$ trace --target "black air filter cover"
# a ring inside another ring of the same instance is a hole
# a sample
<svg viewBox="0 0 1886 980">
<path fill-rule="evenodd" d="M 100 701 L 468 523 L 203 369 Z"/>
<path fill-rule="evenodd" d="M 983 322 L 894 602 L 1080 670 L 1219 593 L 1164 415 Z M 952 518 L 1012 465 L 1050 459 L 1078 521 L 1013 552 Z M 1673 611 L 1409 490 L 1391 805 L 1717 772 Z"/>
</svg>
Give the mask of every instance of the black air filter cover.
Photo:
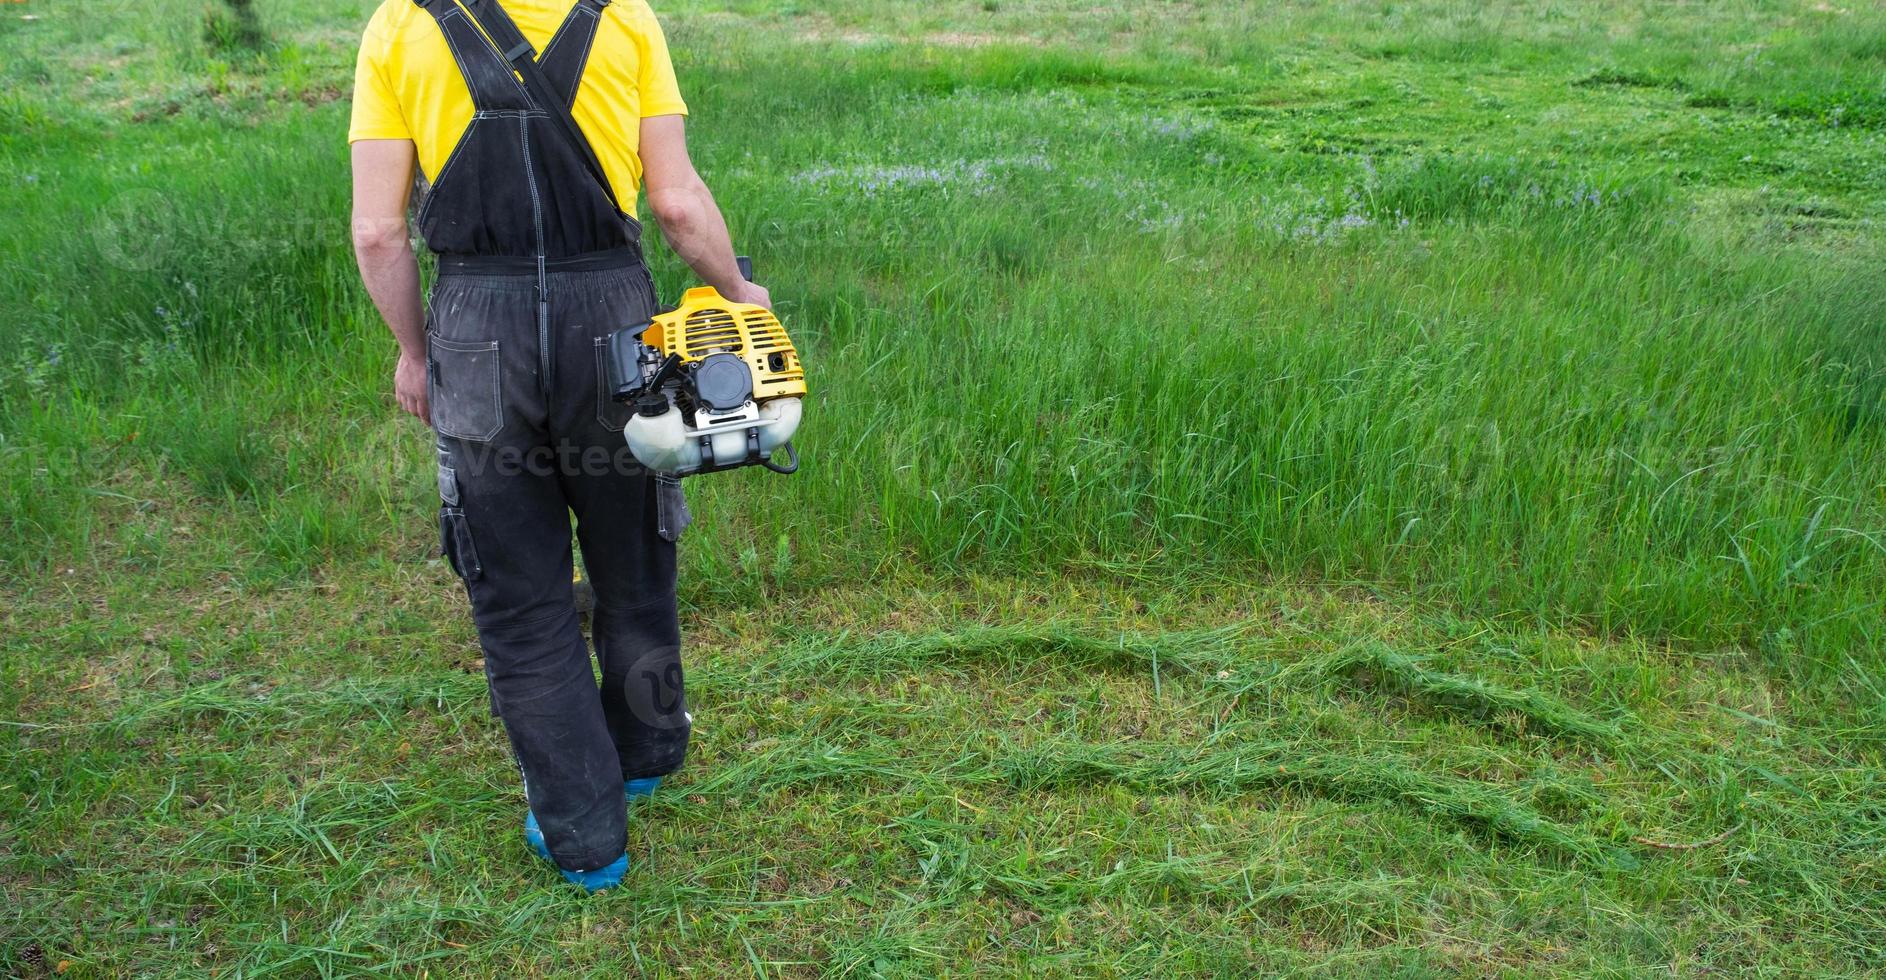
<svg viewBox="0 0 1886 980">
<path fill-rule="evenodd" d="M 727 411 L 739 408 L 753 396 L 753 379 L 751 370 L 738 355 L 722 352 L 707 355 L 693 371 L 697 402 L 715 411 Z"/>
</svg>

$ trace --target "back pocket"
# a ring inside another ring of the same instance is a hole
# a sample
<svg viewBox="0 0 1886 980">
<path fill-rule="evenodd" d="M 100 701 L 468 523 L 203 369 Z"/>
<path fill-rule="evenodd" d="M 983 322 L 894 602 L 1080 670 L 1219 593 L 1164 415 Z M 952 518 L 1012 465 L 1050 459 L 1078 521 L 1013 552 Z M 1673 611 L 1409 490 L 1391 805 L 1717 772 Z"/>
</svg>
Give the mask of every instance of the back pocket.
<svg viewBox="0 0 1886 980">
<path fill-rule="evenodd" d="M 431 380 L 430 402 L 432 421 L 439 435 L 480 442 L 491 441 L 502 429 L 503 417 L 500 390 L 499 342 L 452 342 L 435 335 L 427 338 Z"/>
</svg>

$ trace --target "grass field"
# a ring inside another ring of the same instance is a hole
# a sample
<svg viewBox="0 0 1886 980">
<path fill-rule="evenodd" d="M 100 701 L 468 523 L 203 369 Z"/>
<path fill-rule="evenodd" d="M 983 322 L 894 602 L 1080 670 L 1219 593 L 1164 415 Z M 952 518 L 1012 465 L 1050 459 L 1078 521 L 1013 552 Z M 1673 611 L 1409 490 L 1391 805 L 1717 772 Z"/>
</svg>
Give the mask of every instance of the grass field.
<svg viewBox="0 0 1886 980">
<path fill-rule="evenodd" d="M 1886 969 L 1886 415 L 1886 11 L 1856 2 L 1206 2 L 674 0 L 658 4 L 694 114 L 694 153 L 807 358 L 813 394 L 797 477 L 733 473 L 695 480 L 682 592 L 697 740 L 689 767 L 631 817 L 632 874 L 621 891 L 583 899 L 525 853 L 522 795 L 485 697 L 461 589 L 436 556 L 429 435 L 390 404 L 391 344 L 357 283 L 347 242 L 345 125 L 354 46 L 372 0 L 258 0 L 250 22 L 219 0 L 26 0 L 0 5 L 0 884 L 0 974 L 45 975 L 1062 975 L 1877 975 Z M 658 246 L 655 273 L 670 297 L 688 280 Z"/>
</svg>

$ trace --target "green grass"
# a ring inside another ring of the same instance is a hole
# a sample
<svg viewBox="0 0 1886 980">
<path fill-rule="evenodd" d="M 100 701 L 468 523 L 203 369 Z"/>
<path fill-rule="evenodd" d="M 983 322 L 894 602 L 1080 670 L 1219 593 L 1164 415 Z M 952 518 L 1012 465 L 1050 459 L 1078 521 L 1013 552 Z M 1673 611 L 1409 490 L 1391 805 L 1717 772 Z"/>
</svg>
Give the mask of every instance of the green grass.
<svg viewBox="0 0 1886 980">
<path fill-rule="evenodd" d="M 682 2 L 659 5 L 694 113 L 694 151 L 807 358 L 813 397 L 798 477 L 734 473 L 697 481 L 683 579 L 699 740 L 688 770 L 636 817 L 632 887 L 588 902 L 551 883 L 515 839 L 522 798 L 484 699 L 461 598 L 431 552 L 428 436 L 390 407 L 390 344 L 357 285 L 346 240 L 345 97 L 366 0 L 282 0 L 235 8 L 162 0 L 110 17 L 36 0 L 0 13 L 0 752 L 0 968 L 82 975 L 613 972 L 898 975 L 949 973 L 1865 974 L 1882 968 L 1886 584 L 1886 248 L 1886 15 L 1859 3 L 1451 3 Z M 656 277 L 671 296 L 686 274 L 655 247 Z"/>
</svg>

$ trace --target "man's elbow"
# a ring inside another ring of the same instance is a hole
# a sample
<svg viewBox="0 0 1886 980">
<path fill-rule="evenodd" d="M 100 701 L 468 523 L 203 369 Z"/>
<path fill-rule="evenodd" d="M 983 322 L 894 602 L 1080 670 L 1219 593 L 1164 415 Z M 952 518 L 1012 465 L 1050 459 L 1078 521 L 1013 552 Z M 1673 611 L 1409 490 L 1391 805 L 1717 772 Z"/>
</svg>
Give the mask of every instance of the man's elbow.
<svg viewBox="0 0 1886 980">
<path fill-rule="evenodd" d="M 352 240 L 356 254 L 363 259 L 384 259 L 396 257 L 411 248 L 404 219 L 392 219 L 388 220 L 355 218 L 352 228 Z"/>
<path fill-rule="evenodd" d="M 651 192 L 649 199 L 650 208 L 664 235 L 671 237 L 687 234 L 697 222 L 697 208 L 693 195 L 677 189 L 659 192 Z"/>
</svg>

